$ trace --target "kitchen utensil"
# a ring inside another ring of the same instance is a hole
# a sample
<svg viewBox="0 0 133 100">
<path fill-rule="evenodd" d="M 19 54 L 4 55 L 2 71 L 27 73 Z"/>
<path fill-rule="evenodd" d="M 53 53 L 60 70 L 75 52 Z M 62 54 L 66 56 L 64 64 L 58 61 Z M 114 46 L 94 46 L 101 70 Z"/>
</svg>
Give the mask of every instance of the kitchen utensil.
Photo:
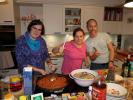
<svg viewBox="0 0 133 100">
<path fill-rule="evenodd" d="M 52 76 L 51 75 L 50 81 L 55 81 L 56 79 L 55 75 L 53 74 L 56 72 L 57 68 L 55 68 L 55 70 L 51 72 Z"/>
<path fill-rule="evenodd" d="M 77 69 L 73 71 L 69 74 L 69 77 L 73 79 L 77 84 L 83 87 L 86 87 L 90 85 L 95 81 L 97 80 L 95 80 L 98 75 L 98 73 L 92 70 L 86 69 Z M 91 74 L 94 75 L 94 78 L 90 79 L 84 79 L 78 78 L 74 76 L 75 73 L 79 73 L 80 72 L 86 72 Z"/>
</svg>

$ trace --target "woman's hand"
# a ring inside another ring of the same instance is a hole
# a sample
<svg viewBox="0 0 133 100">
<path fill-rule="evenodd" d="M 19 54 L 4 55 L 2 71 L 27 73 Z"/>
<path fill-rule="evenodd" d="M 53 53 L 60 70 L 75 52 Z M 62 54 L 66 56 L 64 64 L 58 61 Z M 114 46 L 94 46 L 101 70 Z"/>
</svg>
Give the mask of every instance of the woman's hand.
<svg viewBox="0 0 133 100">
<path fill-rule="evenodd" d="M 32 67 L 32 70 L 40 73 L 43 75 L 49 74 L 50 73 L 42 69 L 40 69 L 36 67 L 29 65 L 27 66 Z"/>
<path fill-rule="evenodd" d="M 40 69 L 37 71 L 43 75 L 49 74 L 50 73 L 42 69 Z"/>
</svg>

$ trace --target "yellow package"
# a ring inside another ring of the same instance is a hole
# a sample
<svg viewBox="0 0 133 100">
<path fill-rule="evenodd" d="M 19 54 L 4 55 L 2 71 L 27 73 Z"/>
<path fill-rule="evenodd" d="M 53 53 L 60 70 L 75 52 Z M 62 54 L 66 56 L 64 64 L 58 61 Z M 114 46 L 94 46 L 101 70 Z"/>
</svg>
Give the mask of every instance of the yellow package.
<svg viewBox="0 0 133 100">
<path fill-rule="evenodd" d="M 70 96 L 69 100 L 77 100 L 77 96 Z"/>
</svg>

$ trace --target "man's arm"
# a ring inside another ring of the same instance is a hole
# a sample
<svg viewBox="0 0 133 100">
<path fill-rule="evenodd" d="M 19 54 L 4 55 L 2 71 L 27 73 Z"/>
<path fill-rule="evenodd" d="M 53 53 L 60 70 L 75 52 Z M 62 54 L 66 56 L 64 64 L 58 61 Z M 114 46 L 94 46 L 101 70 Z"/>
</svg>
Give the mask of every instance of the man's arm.
<svg viewBox="0 0 133 100">
<path fill-rule="evenodd" d="M 112 42 L 111 42 L 106 46 L 108 46 L 109 52 L 109 68 L 111 68 L 112 70 L 114 58 L 114 48 L 112 44 Z"/>
<path fill-rule="evenodd" d="M 89 56 L 91 60 L 95 60 L 100 54 L 96 48 L 94 46 L 94 52 L 89 52 Z"/>
</svg>

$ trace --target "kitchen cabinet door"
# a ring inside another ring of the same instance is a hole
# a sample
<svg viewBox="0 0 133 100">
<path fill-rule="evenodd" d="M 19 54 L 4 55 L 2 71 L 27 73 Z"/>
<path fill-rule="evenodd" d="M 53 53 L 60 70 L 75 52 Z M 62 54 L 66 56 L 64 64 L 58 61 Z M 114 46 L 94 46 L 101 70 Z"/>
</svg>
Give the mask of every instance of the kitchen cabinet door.
<svg viewBox="0 0 133 100">
<path fill-rule="evenodd" d="M 133 9 L 129 9 L 125 8 L 124 11 L 123 25 L 123 34 L 127 35 L 128 34 L 133 35 Z"/>
<path fill-rule="evenodd" d="M 62 30 L 63 28 L 62 26 L 63 22 L 62 24 L 63 18 L 63 9 L 62 5 L 54 5 L 50 4 L 52 5 L 48 4 L 44 4 L 43 7 L 43 19 L 45 26 L 45 33 L 47 34 L 60 33 L 64 32 Z"/>
<path fill-rule="evenodd" d="M 13 4 L 13 0 L 8 0 L 4 3 L 1 3 L 0 6 L 0 24 L 5 25 L 10 25 L 8 24 L 13 25 L 14 25 L 14 11 Z"/>
<path fill-rule="evenodd" d="M 73 32 L 74 29 L 80 27 L 81 27 L 81 8 L 65 8 L 65 32 Z"/>
<path fill-rule="evenodd" d="M 104 32 L 108 32 L 112 34 L 122 34 L 123 32 L 123 22 L 121 21 L 104 21 L 103 24 L 103 30 Z"/>
</svg>

